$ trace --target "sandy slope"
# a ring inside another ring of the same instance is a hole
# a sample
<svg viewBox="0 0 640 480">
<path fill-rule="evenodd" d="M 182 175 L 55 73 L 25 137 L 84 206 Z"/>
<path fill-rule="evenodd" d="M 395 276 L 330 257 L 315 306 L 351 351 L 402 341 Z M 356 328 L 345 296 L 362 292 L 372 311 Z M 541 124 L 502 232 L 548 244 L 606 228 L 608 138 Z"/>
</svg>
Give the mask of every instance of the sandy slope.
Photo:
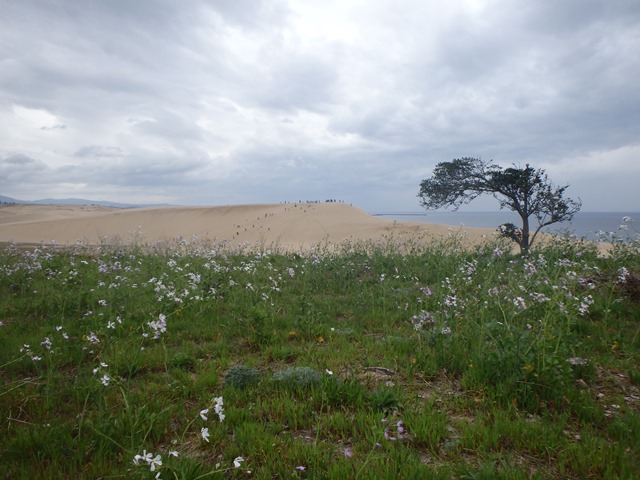
<svg viewBox="0 0 640 480">
<path fill-rule="evenodd" d="M 305 249 L 322 242 L 339 243 L 344 241 L 377 240 L 390 236 L 406 238 L 447 235 L 451 231 L 460 232 L 461 228 L 422 223 L 403 223 L 372 216 L 355 207 L 340 203 L 292 204 L 222 206 L 216 207 L 159 207 L 132 209 L 122 209 L 94 206 L 17 205 L 0 207 L 0 242 L 37 243 L 55 241 L 59 244 L 82 242 L 89 243 L 141 240 L 146 242 L 169 241 L 181 236 L 189 240 L 194 234 L 201 240 L 227 241 L 232 245 L 247 243 L 258 245 L 277 245 L 288 250 Z M 463 228 L 471 241 L 495 236 L 495 229 Z"/>
</svg>

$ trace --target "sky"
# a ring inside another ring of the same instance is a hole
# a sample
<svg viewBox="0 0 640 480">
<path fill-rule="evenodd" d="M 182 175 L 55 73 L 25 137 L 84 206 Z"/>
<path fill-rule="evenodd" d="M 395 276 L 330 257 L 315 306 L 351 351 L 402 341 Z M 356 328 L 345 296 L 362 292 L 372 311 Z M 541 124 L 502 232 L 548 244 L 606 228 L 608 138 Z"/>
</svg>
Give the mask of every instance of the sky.
<svg viewBox="0 0 640 480">
<path fill-rule="evenodd" d="M 218 0 L 0 0 L 0 194 L 24 200 L 71 197 L 134 203 L 166 203 L 184 205 L 217 205 L 336 199 L 375 213 L 421 211 L 417 196 L 421 179 L 429 178 L 438 163 L 469 156 L 506 166 L 528 164 L 545 170 L 555 185 L 570 185 L 565 195 L 583 202 L 583 211 L 639 211 L 640 207 L 640 7 L 638 0 Z M 497 210 L 498 203 L 492 197 L 476 199 L 466 210 Z"/>
</svg>

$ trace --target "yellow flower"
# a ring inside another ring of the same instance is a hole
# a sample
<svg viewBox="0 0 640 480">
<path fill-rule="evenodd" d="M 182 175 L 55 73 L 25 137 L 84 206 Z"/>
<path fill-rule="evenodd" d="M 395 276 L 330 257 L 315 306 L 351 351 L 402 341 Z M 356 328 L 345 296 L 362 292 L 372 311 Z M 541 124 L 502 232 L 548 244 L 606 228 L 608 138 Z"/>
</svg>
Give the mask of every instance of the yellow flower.
<svg viewBox="0 0 640 480">
<path fill-rule="evenodd" d="M 532 364 L 528 363 L 521 368 L 527 373 L 531 373 L 534 369 L 534 367 Z"/>
</svg>

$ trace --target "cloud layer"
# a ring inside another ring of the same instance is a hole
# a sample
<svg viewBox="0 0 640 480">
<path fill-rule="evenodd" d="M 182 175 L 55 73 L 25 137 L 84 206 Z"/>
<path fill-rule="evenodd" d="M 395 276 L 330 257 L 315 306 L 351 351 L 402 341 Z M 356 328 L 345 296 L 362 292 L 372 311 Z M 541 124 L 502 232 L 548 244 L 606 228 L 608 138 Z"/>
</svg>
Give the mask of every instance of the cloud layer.
<svg viewBox="0 0 640 480">
<path fill-rule="evenodd" d="M 585 210 L 637 210 L 640 205 L 640 92 L 636 85 L 640 74 L 640 5 L 634 0 L 513 1 L 509 0 L 403 1 L 202 0 L 133 2 L 121 0 L 76 2 L 62 0 L 43 2 L 10 2 L 0 18 L 0 161 L 0 193 L 24 199 L 79 196 L 118 201 L 216 205 L 338 198 L 372 211 L 418 211 L 417 187 L 438 162 L 474 155 L 506 165 L 529 163 L 546 169 L 555 183 L 570 183 L 569 195 L 582 198 Z M 479 201 L 476 208 L 494 208 L 496 203 Z"/>
</svg>

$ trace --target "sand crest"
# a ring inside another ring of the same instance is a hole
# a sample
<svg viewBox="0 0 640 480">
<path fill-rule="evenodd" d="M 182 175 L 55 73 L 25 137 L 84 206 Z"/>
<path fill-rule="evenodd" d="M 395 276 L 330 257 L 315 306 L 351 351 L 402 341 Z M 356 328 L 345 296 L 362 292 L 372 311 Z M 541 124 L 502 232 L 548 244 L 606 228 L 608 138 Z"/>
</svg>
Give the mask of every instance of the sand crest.
<svg viewBox="0 0 640 480">
<path fill-rule="evenodd" d="M 194 236 L 203 241 L 226 241 L 231 246 L 247 244 L 269 246 L 275 245 L 286 250 L 305 250 L 321 243 L 338 244 L 347 241 L 379 241 L 389 237 L 405 239 L 463 234 L 472 242 L 495 238 L 495 229 L 460 227 L 423 223 L 399 222 L 370 215 L 356 207 L 340 203 L 289 203 L 285 204 L 246 205 L 205 207 L 159 207 L 124 209 L 94 206 L 42 205 L 23 204 L 0 207 L 0 242 L 13 242 L 31 244 L 55 242 L 60 245 L 81 242 L 86 244 L 172 241 L 179 237 L 189 240 Z"/>
</svg>

